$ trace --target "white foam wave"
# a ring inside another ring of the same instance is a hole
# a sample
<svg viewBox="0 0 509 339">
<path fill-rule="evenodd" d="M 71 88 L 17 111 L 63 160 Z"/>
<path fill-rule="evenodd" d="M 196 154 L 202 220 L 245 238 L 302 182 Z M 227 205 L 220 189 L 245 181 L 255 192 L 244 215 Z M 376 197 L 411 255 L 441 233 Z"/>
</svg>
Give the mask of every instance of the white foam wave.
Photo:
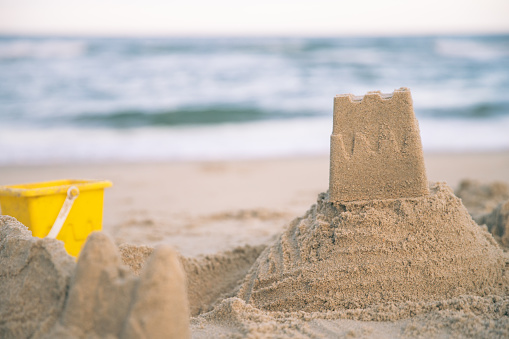
<svg viewBox="0 0 509 339">
<path fill-rule="evenodd" d="M 43 40 L 44 41 L 20 40 L 5 42 L 0 43 L 0 59 L 34 58 L 73 58 L 82 55 L 86 49 L 86 45 L 84 42 L 76 41 Z"/>
<path fill-rule="evenodd" d="M 413 98 L 415 110 L 418 114 L 420 109 L 449 109 L 453 108 L 462 109 L 466 109 L 487 102 L 496 102 L 500 100 L 499 93 L 493 91 L 491 86 L 480 87 L 462 88 L 460 87 L 462 82 L 461 80 L 455 85 L 453 84 L 449 87 L 428 87 L 412 88 L 412 96 Z"/>
<path fill-rule="evenodd" d="M 11 129 L 0 130 L 0 149 L 2 153 L 0 164 L 33 164 L 59 162 L 121 161 L 149 161 L 153 160 L 174 161 L 244 159 L 282 156 L 319 154 L 327 151 L 330 131 L 330 121 L 323 119 L 297 120 L 235 124 L 228 124 L 210 127 L 160 128 L 143 128 L 130 130 L 82 129 Z"/>
<path fill-rule="evenodd" d="M 332 122 L 330 118 L 301 119 L 234 124 L 227 124 L 218 126 L 173 128 L 142 128 L 130 130 L 84 129 L 61 128 L 57 129 L 38 129 L 0 128 L 0 165 L 58 163 L 76 163 L 120 161 L 195 161 L 247 159 L 310 155 L 325 155 L 329 153 L 329 138 Z M 506 132 L 509 125 L 509 117 L 496 120 L 445 120 L 421 119 L 420 126 L 424 151 L 442 151 L 457 152 L 509 150 L 509 139 Z"/>
<path fill-rule="evenodd" d="M 502 117 L 495 119 L 471 119 L 467 120 L 457 119 L 421 119 L 419 123 L 424 151 L 441 152 L 495 151 L 509 150 L 509 136 L 507 132 L 509 125 L 509 117 Z"/>
<path fill-rule="evenodd" d="M 489 61 L 509 56 L 509 48 L 504 47 L 499 44 L 498 45 L 494 45 L 487 43 L 482 43 L 477 41 L 465 40 L 456 40 L 440 39 L 435 42 L 435 51 L 443 56 L 463 58 L 484 61 Z"/>
</svg>

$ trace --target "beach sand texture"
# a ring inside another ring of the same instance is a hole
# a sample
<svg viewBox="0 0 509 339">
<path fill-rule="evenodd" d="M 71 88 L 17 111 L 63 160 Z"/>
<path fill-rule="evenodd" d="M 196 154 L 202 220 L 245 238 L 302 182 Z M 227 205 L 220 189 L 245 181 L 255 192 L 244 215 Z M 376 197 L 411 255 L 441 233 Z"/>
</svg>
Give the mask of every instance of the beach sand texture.
<svg viewBox="0 0 509 339">
<path fill-rule="evenodd" d="M 0 338 L 69 338 L 117 337 L 122 338 L 343 338 L 360 337 L 383 338 L 412 337 L 509 337 L 509 259 L 507 243 L 509 227 L 509 185 L 503 182 L 486 184 L 471 180 L 460 182 L 459 173 L 478 179 L 508 180 L 509 155 L 505 153 L 490 155 L 433 156 L 431 178 L 438 179 L 443 173 L 457 190 L 442 182 L 426 185 L 424 194 L 421 180 L 426 177 L 420 148 L 414 148 L 417 158 L 406 163 L 419 174 L 415 186 L 400 186 L 395 197 L 378 197 L 352 201 L 330 199 L 329 193 L 319 193 L 326 186 L 327 159 L 294 159 L 241 163 L 154 165 L 118 165 L 64 169 L 65 173 L 87 173 L 95 175 L 131 171 L 129 179 L 119 177 L 119 192 L 113 205 L 114 215 L 106 215 L 104 232 L 91 234 L 77 262 L 65 252 L 62 241 L 34 238 L 28 229 L 10 216 L 0 217 Z M 3 181 L 34 172 L 36 179 L 55 174 L 63 169 L 4 169 Z M 419 187 L 419 194 L 408 194 L 408 187 Z M 146 209 L 133 211 L 133 201 Z M 378 180 L 363 188 L 380 187 Z M 380 171 L 390 170 L 390 166 L 381 166 Z M 180 249 L 180 254 L 167 244 Z M 385 188 L 373 191 L 382 194 Z"/>
<path fill-rule="evenodd" d="M 185 274 L 176 253 L 170 247 L 160 247 L 151 255 L 139 277 L 134 276 L 122 263 L 119 249 L 105 233 L 94 232 L 89 236 L 77 263 L 66 253 L 62 242 L 48 238 L 33 238 L 30 231 L 12 217 L 0 216 L 0 259 L 2 263 L 0 274 L 0 297 L 2 301 L 0 308 L 0 337 L 5 338 L 22 338 L 35 337 L 54 338 L 109 337 L 136 338 L 161 338 L 165 337 L 180 338 L 189 337 L 189 317 Z"/>
<path fill-rule="evenodd" d="M 317 203 L 303 217 L 294 220 L 276 243 L 266 249 L 258 259 L 243 285 L 239 296 L 260 308 L 276 311 L 322 311 L 364 307 L 380 303 L 410 301 L 424 301 L 449 298 L 465 294 L 478 295 L 500 294 L 499 286 L 502 282 L 505 266 L 503 253 L 489 233 L 482 229 L 473 221 L 460 201 L 446 185 L 439 183 L 431 186 L 431 193 L 428 197 L 331 204 L 326 194 L 320 195 Z"/>
<path fill-rule="evenodd" d="M 56 240 L 33 238 L 25 227 L 10 217 L 2 216 L 0 220 L 0 299 L 0 336 L 7 338 L 32 337 L 36 338 L 73 337 L 144 337 L 203 338 L 218 337 L 335 338 L 364 337 L 383 338 L 406 337 L 507 337 L 509 333 L 509 280 L 508 272 L 504 267 L 497 287 L 489 283 L 498 279 L 497 258 L 502 255 L 506 268 L 509 264 L 508 247 L 495 247 L 486 229 L 495 227 L 490 224 L 484 229 L 470 220 L 460 228 L 470 240 L 479 241 L 486 253 L 474 248 L 477 259 L 457 244 L 462 234 L 454 235 L 450 228 L 436 231 L 453 242 L 455 258 L 465 259 L 458 269 L 457 286 L 465 292 L 456 297 L 448 297 L 459 291 L 435 290 L 437 296 L 431 297 L 432 286 L 424 287 L 424 291 L 403 289 L 414 283 L 419 286 L 419 281 L 404 282 L 402 290 L 390 290 L 386 297 L 375 284 L 375 294 L 365 289 L 377 279 L 386 278 L 376 266 L 364 263 L 364 267 L 373 270 L 362 275 L 358 272 L 342 276 L 344 285 L 335 284 L 339 292 L 341 286 L 351 287 L 331 297 L 336 306 L 316 303 L 309 308 L 317 308 L 321 311 L 270 311 L 256 305 L 267 301 L 263 297 L 250 302 L 238 297 L 251 277 L 247 272 L 252 265 L 254 273 L 263 261 L 253 264 L 257 258 L 265 258 L 267 251 L 259 255 L 263 248 L 247 246 L 224 252 L 192 258 L 178 257 L 180 265 L 175 262 L 175 252 L 165 249 L 124 244 L 117 249 L 107 235 L 101 233 L 90 236 L 77 264 L 65 251 L 62 243 Z M 485 276 L 479 282 L 470 280 L 464 268 L 483 260 L 481 270 L 494 269 L 495 277 Z M 433 278 L 446 278 L 445 284 L 454 283 L 455 278 L 446 274 L 455 270 L 443 257 L 436 256 L 432 269 L 443 265 L 446 271 Z M 432 195 L 440 194 L 456 204 L 460 201 L 442 184 L 432 187 Z M 292 223 L 294 225 L 307 218 L 313 220 L 319 205 L 331 209 L 322 193 L 318 203 L 303 217 Z M 380 256 L 391 257 L 391 247 L 387 246 L 378 252 L 372 251 L 372 257 Z M 355 302 L 340 304 L 346 294 L 352 294 Z M 281 288 L 281 300 L 289 302 L 287 291 Z M 380 201 L 385 210 L 391 212 L 391 202 Z M 357 277 L 363 279 L 358 286 L 347 285 Z M 488 191 L 494 186 L 501 188 L 501 183 L 481 186 Z M 147 316 L 152 321 L 150 327 L 141 326 Z M 405 261 L 396 261 L 401 275 Z M 372 300 L 354 299 L 362 293 Z M 462 191 L 473 199 L 476 191 Z M 325 274 L 311 271 L 312 278 Z M 432 246 L 419 249 L 423 255 Z M 308 290 L 302 297 L 308 298 L 313 294 Z M 400 301 L 383 302 L 383 297 Z M 182 268 L 188 278 L 185 286 Z M 465 217 L 460 210 L 459 221 Z M 309 270 L 312 263 L 303 266 Z M 354 268 L 349 262 L 346 268 Z M 509 185 L 504 186 L 509 194 Z M 289 233 L 296 228 L 290 226 Z M 378 214 L 376 210 L 367 212 Z"/>
<path fill-rule="evenodd" d="M 257 260 L 240 290 L 239 297 L 261 308 L 274 311 L 332 311 L 344 308 L 365 307 L 384 302 L 419 301 L 447 298 L 468 294 L 480 295 L 499 294 L 497 290 L 502 283 L 505 267 L 503 254 L 490 234 L 478 227 L 460 201 L 444 183 L 433 184 L 430 191 L 422 185 L 427 184 L 421 144 L 408 89 L 399 89 L 390 96 L 371 91 L 365 97 L 352 100 L 352 95 L 337 96 L 335 102 L 334 127 L 331 142 L 331 171 L 329 192 L 320 195 L 317 203 L 303 217 L 295 219 L 275 243 L 268 247 Z"/>
</svg>

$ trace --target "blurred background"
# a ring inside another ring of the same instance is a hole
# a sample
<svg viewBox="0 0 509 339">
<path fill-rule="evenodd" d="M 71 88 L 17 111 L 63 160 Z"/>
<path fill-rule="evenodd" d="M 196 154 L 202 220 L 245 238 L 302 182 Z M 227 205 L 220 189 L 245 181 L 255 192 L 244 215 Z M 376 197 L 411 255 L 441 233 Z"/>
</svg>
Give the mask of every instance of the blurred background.
<svg viewBox="0 0 509 339">
<path fill-rule="evenodd" d="M 332 120 L 333 95 L 348 93 L 362 95 L 371 90 L 390 92 L 400 87 L 411 88 L 425 152 L 489 152 L 509 149 L 509 1 L 503 0 L 405 2 L 397 0 L 341 2 L 335 1 L 230 1 L 122 1 L 0 0 L 0 165 L 16 165 L 75 162 L 224 160 L 328 154 Z"/>
</svg>

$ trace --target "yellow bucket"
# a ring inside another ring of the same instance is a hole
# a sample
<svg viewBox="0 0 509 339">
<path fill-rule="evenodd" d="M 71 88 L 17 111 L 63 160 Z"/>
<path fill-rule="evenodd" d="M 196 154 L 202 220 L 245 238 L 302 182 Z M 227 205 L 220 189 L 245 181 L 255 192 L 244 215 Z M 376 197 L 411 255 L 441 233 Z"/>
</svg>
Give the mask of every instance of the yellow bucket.
<svg viewBox="0 0 509 339">
<path fill-rule="evenodd" d="M 44 182 L 18 185 L 0 186 L 0 204 L 2 214 L 13 216 L 30 229 L 35 237 L 53 237 L 64 242 L 66 251 L 73 256 L 77 256 L 88 235 L 93 231 L 102 230 L 102 216 L 103 212 L 104 188 L 112 186 L 111 181 L 77 180 L 57 180 L 59 181 Z"/>
</svg>

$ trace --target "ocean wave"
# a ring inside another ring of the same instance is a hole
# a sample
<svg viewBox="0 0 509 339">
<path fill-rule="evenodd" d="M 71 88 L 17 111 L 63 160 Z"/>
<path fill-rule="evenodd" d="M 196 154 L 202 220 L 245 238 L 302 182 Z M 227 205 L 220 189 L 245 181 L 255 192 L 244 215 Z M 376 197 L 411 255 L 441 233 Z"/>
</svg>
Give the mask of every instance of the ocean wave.
<svg viewBox="0 0 509 339">
<path fill-rule="evenodd" d="M 468 152 L 505 151 L 509 150 L 509 139 L 507 135 L 507 126 L 509 126 L 509 116 L 490 119 L 468 120 L 456 118 L 440 119 L 425 118 L 419 119 L 420 132 L 424 151 L 435 152 Z"/>
<path fill-rule="evenodd" d="M 314 119 L 331 119 L 333 95 L 344 93 L 363 94 L 373 89 L 388 93 L 402 86 L 411 88 L 417 118 L 427 126 L 433 126 L 431 134 L 423 129 L 424 135 L 436 135 L 436 131 L 445 131 L 435 139 L 438 144 L 448 146 L 447 135 L 457 135 L 452 143 L 462 142 L 465 149 L 479 145 L 490 149 L 507 145 L 507 137 L 501 138 L 503 127 L 507 130 L 509 114 L 509 100 L 505 95 L 509 87 L 509 56 L 509 36 L 471 36 L 467 37 L 357 38 L 198 38 L 188 39 L 166 38 L 124 38 L 0 37 L 0 105 L 0 139 L 4 140 L 1 159 L 7 144 L 14 148 L 11 155 L 24 154 L 34 156 L 29 150 L 31 145 L 40 144 L 42 154 L 50 155 L 50 143 L 72 158 L 72 149 L 58 148 L 59 141 L 71 142 L 77 150 L 94 154 L 100 146 L 89 146 L 90 138 L 99 138 L 105 143 L 105 160 L 118 152 L 135 158 L 140 155 L 121 149 L 123 143 L 143 153 L 159 144 L 178 144 L 178 154 L 164 153 L 167 159 L 207 156 L 211 151 L 230 157 L 242 153 L 241 146 L 245 148 L 245 154 L 271 154 L 275 149 L 283 155 L 307 148 L 307 133 L 328 139 L 330 122 L 324 123 L 320 133 L 312 129 Z M 237 144 L 236 139 L 248 134 L 253 142 L 266 133 L 275 133 L 278 127 L 282 136 L 290 140 L 299 132 L 304 141 L 274 141 L 267 145 Z M 26 150 L 20 149 L 17 133 L 26 129 L 31 131 L 22 135 L 30 140 Z M 486 135 L 475 144 L 471 142 L 477 126 L 483 126 Z M 423 140 L 426 149 L 435 140 L 425 136 Z M 201 139 L 200 133 L 209 137 L 210 145 Z M 10 134 L 12 139 L 1 139 Z M 326 141 L 323 152 L 328 148 Z"/>
<path fill-rule="evenodd" d="M 171 110 L 152 111 L 134 110 L 126 110 L 100 114 L 82 114 L 66 119 L 59 118 L 59 121 L 63 121 L 78 126 L 87 126 L 117 128 L 129 128 L 151 126 L 170 126 L 193 125 L 203 125 L 247 122 L 265 120 L 274 120 L 278 119 L 306 117 L 316 115 L 311 112 L 303 111 L 296 111 L 289 112 L 273 110 L 271 111 L 253 107 L 231 106 L 217 106 L 189 107 Z"/>
<path fill-rule="evenodd" d="M 0 40 L 0 59 L 13 59 L 36 58 L 74 58 L 80 56 L 85 53 L 87 47 L 85 42 L 79 41 L 49 40 Z"/>
<path fill-rule="evenodd" d="M 480 61 L 489 61 L 507 57 L 509 57 L 509 49 L 506 44 L 492 44 L 488 42 L 483 42 L 471 40 L 453 39 L 440 39 L 435 42 L 435 51 L 440 55 L 450 57 L 470 59 Z"/>
<path fill-rule="evenodd" d="M 222 124 L 209 126 L 149 127 L 127 130 L 121 129 L 81 128 L 61 127 L 44 129 L 24 128 L 11 129 L 0 126 L 0 149 L 5 150 L 0 158 L 0 165 L 26 164 L 63 163 L 70 162 L 83 163 L 110 161 L 172 161 L 248 159 L 288 156 L 326 154 L 328 148 L 331 118 L 311 118 Z M 17 142 L 11 143 L 14 138 Z"/>
<path fill-rule="evenodd" d="M 280 109 L 275 109 L 276 105 L 258 106 L 229 104 L 217 105 L 191 106 L 172 109 L 149 110 L 133 109 L 96 113 L 84 113 L 73 115 L 61 116 L 53 120 L 46 115 L 40 123 L 56 125 L 64 124 L 79 127 L 124 128 L 138 128 L 143 127 L 204 125 L 203 126 L 219 124 L 251 122 L 269 120 L 281 120 L 305 118 L 318 118 L 332 115 L 332 111 L 321 112 L 314 110 L 312 106 L 308 107 L 304 104 L 300 107 L 285 107 L 280 105 Z M 432 118 L 438 121 L 448 119 L 485 120 L 489 122 L 500 117 L 509 117 L 509 102 L 477 102 L 468 106 L 451 106 L 427 108 L 415 108 L 417 118 Z"/>
<path fill-rule="evenodd" d="M 252 38 L 247 40 L 239 38 L 212 38 L 208 39 L 192 38 L 187 39 L 177 38 L 161 38 L 159 39 L 149 39 L 133 41 L 132 39 L 116 39 L 114 46 L 100 42 L 95 41 L 91 49 L 98 53 L 102 53 L 110 51 L 119 52 L 127 56 L 174 55 L 193 55 L 197 56 L 210 55 L 223 55 L 227 54 L 242 55 L 282 55 L 289 56 L 335 48 L 336 46 L 333 41 L 327 40 L 313 40 L 297 38 Z"/>
<path fill-rule="evenodd" d="M 228 160 L 317 155 L 325 155 L 329 154 L 332 117 L 324 117 L 220 124 L 204 126 L 147 127 L 134 129 L 117 129 L 61 127 L 44 129 L 36 128 L 8 128 L 0 125 L 0 147 L 2 154 L 0 165 L 63 163 L 83 163 L 113 161 L 189 161 Z M 490 120 L 435 119 L 423 118 L 419 122 L 424 151 L 437 152 L 509 151 L 509 139 L 507 135 L 508 117 L 503 117 L 494 122 Z"/>
<path fill-rule="evenodd" d="M 499 116 L 509 116 L 509 102 L 480 102 L 469 106 L 451 107 L 439 107 L 419 109 L 418 116 L 440 118 L 461 118 L 466 119 L 475 118 L 479 119 L 484 118 L 493 118 Z"/>
</svg>

